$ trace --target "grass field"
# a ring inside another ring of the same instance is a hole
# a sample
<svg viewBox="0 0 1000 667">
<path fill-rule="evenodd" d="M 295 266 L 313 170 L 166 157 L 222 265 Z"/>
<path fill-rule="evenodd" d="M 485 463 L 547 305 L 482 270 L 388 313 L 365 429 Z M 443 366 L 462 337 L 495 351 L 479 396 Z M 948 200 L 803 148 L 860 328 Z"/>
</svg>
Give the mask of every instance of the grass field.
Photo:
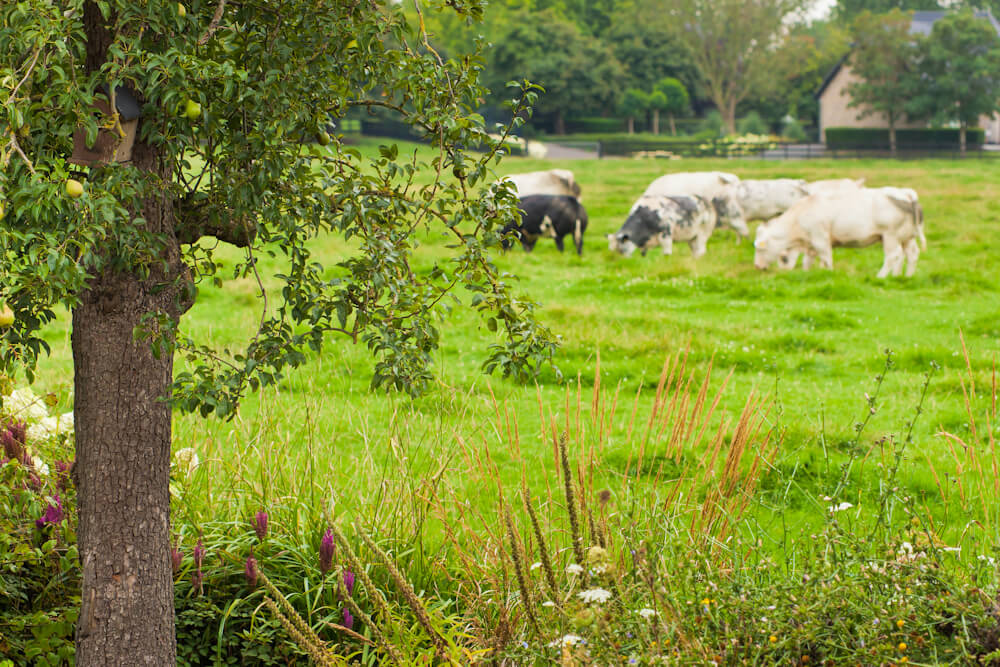
<svg viewBox="0 0 1000 667">
<path fill-rule="evenodd" d="M 996 454 L 996 355 L 1000 339 L 999 261 L 990 244 L 1000 231 L 1000 161 L 849 161 L 625 160 L 561 162 L 505 159 L 497 174 L 559 166 L 575 170 L 591 219 L 582 259 L 543 240 L 530 255 L 517 249 L 495 258 L 563 341 L 555 360 L 566 382 L 546 368 L 533 386 L 481 375 L 480 368 L 493 335 L 469 310 L 458 306 L 442 322 L 442 346 L 434 358 L 439 382 L 421 399 L 368 391 L 373 365 L 366 348 L 338 339 L 276 386 L 249 398 L 231 423 L 175 413 L 175 450 L 193 448 L 201 465 L 172 469 L 172 528 L 180 559 L 174 581 L 180 664 L 232 661 L 304 661 L 308 642 L 284 631 L 262 598 L 283 595 L 341 662 L 380 665 L 397 650 L 400 664 L 424 664 L 432 653 L 461 665 L 489 659 L 522 664 L 964 664 L 1000 656 L 1000 615 L 995 604 L 1000 541 L 1000 457 Z M 683 245 L 669 258 L 655 252 L 626 259 L 608 251 L 603 236 L 616 230 L 647 183 L 667 171 L 717 169 L 748 178 L 866 178 L 869 184 L 915 187 L 925 208 L 928 246 L 913 278 L 876 279 L 882 249 L 836 249 L 834 271 L 759 272 L 752 266 L 753 245 L 721 232 L 696 263 Z M 205 284 L 182 325 L 197 339 L 236 349 L 260 321 L 256 282 L 235 279 L 219 289 Z M 34 545 L 50 490 L 25 505 L 26 471 L 9 463 L 0 501 L 13 522 L 6 530 Z M 72 400 L 68 317 L 45 332 L 54 354 L 42 364 L 36 389 Z M 354 636 L 328 624 L 347 622 L 337 582 L 347 568 L 359 575 Z M 432 229 L 423 233 L 414 264 L 425 269 L 449 256 L 443 235 Z M 340 237 L 317 238 L 313 250 L 331 274 L 353 248 Z M 318 565 L 320 539 L 332 526 L 340 530 L 335 568 Z M 64 609 L 75 609 L 76 559 L 63 557 Z M 246 583 L 244 560 L 253 555 L 275 588 Z M 194 542 L 207 548 L 205 580 L 192 583 Z M 37 549 L 37 584 L 47 592 L 54 562 Z M 34 623 L 17 617 L 20 641 L 35 647 Z M 270 514 L 271 532 L 262 538 L 250 522 L 262 510 Z M 268 258 L 260 263 L 266 287 L 282 266 Z M 59 624 L 62 649 L 71 650 L 73 623 Z M 229 267 L 239 256 L 224 247 L 218 255 Z M 40 452 L 54 463 L 69 456 L 55 449 Z M 378 142 L 365 139 L 360 150 L 374 154 Z"/>
<path fill-rule="evenodd" d="M 601 384 L 610 397 L 619 390 L 618 435 L 609 439 L 604 454 L 608 479 L 623 474 L 637 447 L 622 436 L 637 389 L 647 387 L 639 403 L 646 411 L 666 356 L 690 348 L 689 365 L 701 373 L 714 363 L 716 387 L 733 370 L 714 423 L 739 411 L 751 391 L 770 397 L 769 420 L 781 440 L 775 468 L 794 477 L 805 495 L 822 495 L 841 478 L 840 464 L 865 451 L 881 436 L 904 432 L 919 400 L 924 375 L 937 363 L 909 449 L 904 485 L 933 506 L 941 497 L 930 468 L 954 470 L 953 454 L 939 430 L 969 437 L 962 381 L 969 377 L 959 335 L 963 331 L 972 361 L 971 374 L 979 391 L 990 386 L 993 360 L 1000 338 L 999 260 L 990 243 L 1000 234 L 1000 161 L 868 161 L 608 160 L 568 162 L 507 158 L 498 174 L 561 166 L 575 171 L 591 218 L 582 259 L 543 240 L 531 255 L 515 250 L 497 258 L 498 265 L 520 277 L 520 291 L 542 305 L 541 317 L 563 340 L 555 362 L 570 384 L 560 385 L 551 369 L 542 373 L 537 389 L 481 375 L 479 368 L 491 335 L 472 314 L 457 308 L 443 324 L 443 346 L 435 358 L 440 387 L 421 399 L 367 392 L 372 365 L 365 349 L 341 339 L 273 390 L 249 399 L 235 423 L 206 422 L 188 415 L 176 415 L 176 447 L 191 446 L 223 465 L 238 459 L 253 446 L 274 445 L 296 468 L 312 470 L 331 493 L 349 506 L 357 496 L 359 480 L 384 472 L 390 454 L 404 456 L 414 475 L 428 474 L 456 451 L 456 436 L 469 443 L 489 442 L 502 475 L 513 482 L 522 468 L 494 425 L 493 397 L 517 416 L 522 452 L 532 482 L 541 483 L 551 466 L 551 437 L 540 416 L 539 399 L 548 418 L 564 423 L 567 391 L 575 397 L 579 385 L 588 403 L 599 352 Z M 752 265 L 753 245 L 725 232 L 712 237 L 706 256 L 695 262 L 682 244 L 671 258 L 655 252 L 626 259 L 608 251 L 603 236 L 616 230 L 646 184 L 666 171 L 719 169 L 747 178 L 865 178 L 870 186 L 893 185 L 915 187 L 925 208 L 928 247 L 913 278 L 876 279 L 882 249 L 837 249 L 834 271 L 758 272 Z M 220 346 L 240 341 L 259 318 L 253 285 L 249 280 L 201 288 L 199 301 L 186 318 L 187 330 Z M 48 333 L 55 353 L 41 371 L 43 388 L 68 389 L 68 331 L 63 323 Z M 866 398 L 886 361 L 886 349 L 894 359 L 862 440 L 855 442 L 854 425 L 869 412 Z M 808 520 L 811 504 L 795 494 L 783 494 L 775 506 L 786 520 Z M 348 245 L 331 236 L 317 243 L 317 252 L 330 266 L 349 253 Z M 444 255 L 441 237 L 428 233 L 418 259 L 427 265 Z M 471 501 L 485 491 L 476 479 L 457 470 L 455 485 L 467 481 Z M 663 443 L 651 442 L 643 455 L 656 461 Z M 859 490 L 878 481 L 858 474 Z M 226 478 L 207 474 L 217 484 Z"/>
</svg>

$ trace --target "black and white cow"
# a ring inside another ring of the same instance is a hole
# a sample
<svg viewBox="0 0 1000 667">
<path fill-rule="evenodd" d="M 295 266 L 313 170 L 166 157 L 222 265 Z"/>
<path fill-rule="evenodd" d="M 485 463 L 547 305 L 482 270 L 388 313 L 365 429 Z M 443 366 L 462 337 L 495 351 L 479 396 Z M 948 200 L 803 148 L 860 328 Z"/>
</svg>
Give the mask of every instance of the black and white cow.
<svg viewBox="0 0 1000 667">
<path fill-rule="evenodd" d="M 583 234 L 588 224 L 588 216 L 586 210 L 576 197 L 564 195 L 537 194 L 519 198 L 519 209 L 521 213 L 521 225 L 509 224 L 502 230 L 505 237 L 512 232 L 516 232 L 525 250 L 530 252 L 540 237 L 553 237 L 560 252 L 564 250 L 563 238 L 571 234 L 578 254 L 582 256 Z M 511 243 L 506 237 L 503 242 L 504 248 L 509 248 Z"/>
<path fill-rule="evenodd" d="M 644 254 L 652 247 L 660 246 L 666 255 L 672 254 L 673 241 L 687 242 L 695 259 L 705 254 L 707 241 L 719 223 L 721 215 L 719 209 L 728 207 L 728 201 L 723 197 L 711 202 L 697 195 L 683 196 L 643 195 L 633 206 L 624 224 L 617 233 L 608 236 L 609 249 L 616 250 L 628 258 L 637 248 Z"/>
</svg>

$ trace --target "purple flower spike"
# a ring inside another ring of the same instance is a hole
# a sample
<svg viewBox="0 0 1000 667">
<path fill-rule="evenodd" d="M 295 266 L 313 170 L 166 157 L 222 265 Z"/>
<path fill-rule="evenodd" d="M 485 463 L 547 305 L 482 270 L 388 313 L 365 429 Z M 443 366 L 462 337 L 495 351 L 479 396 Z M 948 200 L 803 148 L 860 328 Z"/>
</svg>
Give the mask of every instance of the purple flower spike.
<svg viewBox="0 0 1000 667">
<path fill-rule="evenodd" d="M 197 589 L 199 596 L 202 592 L 202 586 L 204 577 L 202 572 L 199 568 L 192 574 L 192 588 Z"/>
<path fill-rule="evenodd" d="M 253 527 L 258 540 L 262 541 L 266 538 L 268 530 L 268 514 L 262 510 L 256 513 L 254 518 Z"/>
<path fill-rule="evenodd" d="M 245 565 L 245 575 L 248 583 L 251 588 L 256 588 L 257 585 L 258 575 L 257 561 L 251 551 L 250 555 L 247 557 Z"/>
<path fill-rule="evenodd" d="M 196 569 L 200 571 L 203 562 L 205 551 L 201 539 L 199 539 L 193 551 L 193 556 Z"/>
<path fill-rule="evenodd" d="M 328 529 L 322 538 L 319 551 L 320 562 L 319 564 L 321 573 L 325 575 L 331 569 L 334 555 L 334 539 L 332 530 Z"/>
<path fill-rule="evenodd" d="M 56 505 L 49 504 L 45 512 L 41 518 L 37 519 L 35 523 L 37 528 L 42 529 L 46 525 L 55 525 L 62 521 L 64 514 L 59 496 L 55 494 L 54 498 Z"/>
<path fill-rule="evenodd" d="M 183 554 L 178 548 L 174 547 L 171 550 L 171 556 L 172 570 L 175 575 L 180 569 L 182 564 Z"/>
<path fill-rule="evenodd" d="M 62 490 L 67 490 L 72 483 L 71 475 L 72 461 L 68 462 L 64 461 L 56 461 L 55 465 L 57 481 L 57 486 Z"/>
<path fill-rule="evenodd" d="M 352 629 L 354 621 L 354 619 L 350 612 L 347 608 L 343 608 L 343 626 L 348 629 Z"/>
<path fill-rule="evenodd" d="M 355 576 L 353 572 L 349 570 L 345 570 L 343 573 L 343 580 L 344 586 L 347 592 L 348 596 L 352 595 L 355 583 Z"/>
</svg>

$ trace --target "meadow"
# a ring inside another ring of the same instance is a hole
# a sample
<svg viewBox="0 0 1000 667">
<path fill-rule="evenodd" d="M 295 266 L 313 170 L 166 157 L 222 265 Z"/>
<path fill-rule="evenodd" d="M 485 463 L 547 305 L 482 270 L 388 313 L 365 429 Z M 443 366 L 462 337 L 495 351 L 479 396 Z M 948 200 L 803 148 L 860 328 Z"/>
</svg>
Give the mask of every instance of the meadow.
<svg viewBox="0 0 1000 667">
<path fill-rule="evenodd" d="M 253 511 L 266 506 L 294 552 L 315 548 L 327 524 L 356 522 L 377 537 L 442 617 L 461 616 L 463 632 L 518 638 L 597 633 L 604 617 L 588 623 L 586 609 L 566 608 L 556 631 L 539 631 L 529 611 L 507 618 L 502 612 L 477 610 L 470 580 L 494 583 L 527 607 L 523 560 L 544 546 L 547 529 L 554 558 L 568 559 L 584 532 L 613 555 L 584 556 L 589 564 L 632 570 L 637 588 L 654 579 L 641 558 L 651 540 L 662 547 L 660 557 L 689 563 L 677 592 L 695 608 L 658 607 L 655 584 L 650 605 L 672 621 L 628 633 L 634 655 L 707 662 L 732 638 L 747 650 L 725 658 L 767 664 L 783 646 L 790 656 L 831 656 L 837 634 L 822 623 L 789 640 L 765 630 L 760 644 L 747 643 L 738 630 L 740 614 L 718 624 L 716 641 L 694 642 L 691 628 L 716 622 L 705 580 L 717 589 L 736 558 L 751 573 L 770 566 L 794 579 L 832 562 L 822 545 L 840 544 L 842 562 L 863 563 L 872 556 L 846 557 L 862 534 L 897 554 L 903 530 L 913 532 L 971 588 L 1000 547 L 995 363 L 1000 340 L 1000 259 L 991 244 L 1000 234 L 1000 161 L 760 160 L 631 160 L 557 161 L 507 157 L 496 174 L 560 167 L 575 171 L 590 218 L 582 258 L 543 239 L 529 255 L 518 248 L 496 257 L 497 266 L 517 276 L 520 293 L 540 304 L 540 317 L 563 341 L 554 361 L 531 386 L 481 374 L 480 367 L 493 336 L 474 314 L 458 305 L 442 323 L 442 345 L 434 360 L 439 385 L 420 399 L 369 391 L 372 363 L 365 348 L 339 339 L 273 388 L 250 397 L 231 423 L 175 413 L 175 450 L 193 448 L 201 464 L 177 474 L 174 511 L 179 543 L 190 544 L 195 535 L 246 535 Z M 912 278 L 876 279 L 882 248 L 835 249 L 833 271 L 760 272 L 752 266 L 753 244 L 721 231 L 709 241 L 707 255 L 694 262 L 686 245 L 626 259 L 608 250 L 604 235 L 618 230 L 635 198 L 659 174 L 722 169 L 744 178 L 865 178 L 869 186 L 910 186 L 921 194 L 928 245 Z M 252 280 L 234 280 L 218 288 L 204 284 L 184 324 L 189 334 L 222 347 L 242 341 L 261 315 Z M 71 399 L 68 317 L 46 332 L 54 354 L 43 362 L 35 389 Z M 446 256 L 443 235 L 423 232 L 417 263 L 425 267 Z M 332 235 L 315 243 L 328 268 L 351 253 L 350 244 Z M 770 578 L 756 591 L 741 579 L 748 614 L 780 585 Z M 704 553 L 728 552 L 727 567 L 674 550 L 682 542 Z M 514 662 L 544 661 L 544 649 L 526 644 Z M 836 587 L 818 594 L 832 606 L 816 618 L 839 614 Z M 573 492 L 580 503 L 582 528 L 566 523 Z M 529 511 L 527 497 L 541 498 L 542 531 Z M 879 650 L 904 654 L 892 637 Z M 671 637 L 684 651 L 669 654 L 664 640 Z M 676 529 L 687 536 L 677 544 L 664 537 Z M 366 139 L 361 150 L 374 152 L 377 140 Z M 492 552 L 502 576 L 488 566 Z"/>
</svg>

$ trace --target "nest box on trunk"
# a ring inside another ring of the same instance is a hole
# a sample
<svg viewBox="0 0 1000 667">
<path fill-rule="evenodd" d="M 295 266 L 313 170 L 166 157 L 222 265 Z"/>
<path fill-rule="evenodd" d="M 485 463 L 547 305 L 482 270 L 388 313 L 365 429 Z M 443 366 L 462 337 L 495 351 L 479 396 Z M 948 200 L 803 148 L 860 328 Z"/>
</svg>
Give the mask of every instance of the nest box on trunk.
<svg viewBox="0 0 1000 667">
<path fill-rule="evenodd" d="M 99 128 L 96 140 L 91 146 L 87 142 L 86 131 L 82 126 L 76 129 L 73 136 L 73 153 L 68 162 L 83 166 L 92 166 L 108 164 L 114 162 L 130 162 L 132 155 L 132 151 L 140 115 L 140 107 L 133 93 L 124 86 L 116 86 L 114 93 L 114 103 L 118 118 L 116 123 L 108 101 L 99 99 L 94 102 L 94 112 L 99 118 Z M 103 93 L 110 98 L 107 87 L 103 87 Z"/>
</svg>

